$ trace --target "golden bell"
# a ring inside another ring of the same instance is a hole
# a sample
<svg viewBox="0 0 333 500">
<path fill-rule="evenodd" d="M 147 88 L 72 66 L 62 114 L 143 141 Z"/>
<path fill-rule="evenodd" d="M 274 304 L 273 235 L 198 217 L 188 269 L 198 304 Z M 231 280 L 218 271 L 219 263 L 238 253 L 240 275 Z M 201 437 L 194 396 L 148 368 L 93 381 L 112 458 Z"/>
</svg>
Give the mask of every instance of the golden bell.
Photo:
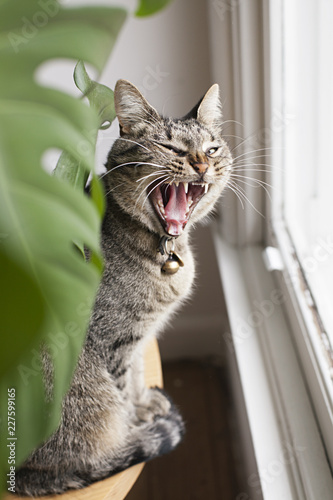
<svg viewBox="0 0 333 500">
<path fill-rule="evenodd" d="M 178 261 L 180 267 L 184 267 L 184 263 L 182 259 L 179 255 L 179 254 L 174 251 L 173 250 L 171 254 L 170 254 L 173 260 L 177 259 L 176 260 Z"/>
<path fill-rule="evenodd" d="M 171 255 L 168 260 L 163 264 L 162 269 L 161 267 L 163 273 L 169 274 L 171 275 L 176 273 L 179 269 L 180 265 L 178 261 L 173 259 L 172 259 Z"/>
</svg>

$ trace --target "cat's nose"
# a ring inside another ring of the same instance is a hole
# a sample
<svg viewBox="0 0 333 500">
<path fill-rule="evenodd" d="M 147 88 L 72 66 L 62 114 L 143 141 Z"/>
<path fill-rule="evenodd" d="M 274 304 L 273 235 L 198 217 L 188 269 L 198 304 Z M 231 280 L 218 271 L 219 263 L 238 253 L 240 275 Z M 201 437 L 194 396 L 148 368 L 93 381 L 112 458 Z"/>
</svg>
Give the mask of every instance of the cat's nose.
<svg viewBox="0 0 333 500">
<path fill-rule="evenodd" d="M 208 168 L 208 163 L 206 162 L 193 162 L 192 165 L 195 171 L 200 174 L 204 174 L 207 172 Z"/>
</svg>

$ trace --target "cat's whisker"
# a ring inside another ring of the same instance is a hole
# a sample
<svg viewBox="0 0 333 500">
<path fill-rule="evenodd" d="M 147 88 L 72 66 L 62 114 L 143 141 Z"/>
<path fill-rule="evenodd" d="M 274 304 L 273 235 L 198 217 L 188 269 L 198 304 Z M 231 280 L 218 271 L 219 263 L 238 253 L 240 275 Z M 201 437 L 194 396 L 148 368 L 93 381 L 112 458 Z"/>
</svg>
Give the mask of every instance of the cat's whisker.
<svg viewBox="0 0 333 500">
<path fill-rule="evenodd" d="M 237 192 L 239 196 L 238 197 L 240 200 L 241 198 L 243 202 L 249 202 L 249 201 L 244 192 L 239 185 L 232 181 L 229 181 L 228 186 L 236 195 Z M 243 210 L 245 208 L 243 203 L 242 202 L 242 206 Z"/>
<path fill-rule="evenodd" d="M 258 158 L 263 158 L 268 155 L 258 155 L 251 158 L 245 158 L 240 160 L 236 160 L 235 162 L 235 166 L 247 166 L 245 165 L 254 166 L 264 166 L 270 168 L 271 168 L 271 161 L 260 164 L 256 161 L 254 161 Z M 260 161 L 264 161 L 262 160 L 257 160 Z"/>
<path fill-rule="evenodd" d="M 265 168 L 234 168 L 230 171 L 235 174 L 242 175 L 248 174 L 250 176 L 257 173 L 258 172 L 259 174 L 263 173 L 267 174 L 268 173 L 272 173 L 272 171 Z"/>
<path fill-rule="evenodd" d="M 113 139 L 122 140 L 124 141 L 133 143 L 141 147 L 149 152 L 149 153 L 154 154 L 154 152 L 150 149 L 142 144 L 136 141 L 129 139 L 121 137 L 118 137 L 112 136 L 109 138 Z M 159 153 L 165 158 L 167 158 L 167 156 L 161 152 Z"/>
<path fill-rule="evenodd" d="M 136 165 L 139 163 L 137 162 L 128 162 L 117 165 L 109 170 L 108 170 L 100 177 L 101 179 L 105 177 L 108 174 L 115 170 L 124 166 L 131 165 Z"/>
<path fill-rule="evenodd" d="M 139 183 L 136 189 L 135 188 L 135 192 L 140 188 L 141 188 L 142 183 L 148 178 L 159 174 L 163 173 L 163 171 L 157 171 L 152 174 L 145 176 L 135 181 Z M 154 182 L 159 179 L 163 177 L 163 176 L 161 176 L 154 179 L 149 183 L 147 187 L 148 187 Z M 167 174 L 162 174 L 165 176 Z"/>
<path fill-rule="evenodd" d="M 149 162 L 140 162 L 139 164 L 140 166 L 145 165 L 157 167 L 163 170 L 169 171 L 169 167 L 166 167 L 166 166 L 155 163 Z"/>
<path fill-rule="evenodd" d="M 284 168 L 278 167 L 278 166 L 266 163 L 255 163 L 257 162 L 251 163 L 245 163 L 245 164 L 240 162 L 240 163 L 233 166 L 233 169 L 240 169 L 238 170 L 244 169 L 244 171 L 248 171 L 252 170 L 248 167 L 267 167 L 261 171 L 268 172 L 279 171 L 284 172 L 285 170 Z"/>
<path fill-rule="evenodd" d="M 114 191 L 123 185 L 127 184 L 125 183 L 127 182 L 123 182 L 118 184 L 107 192 L 106 191 L 105 197 L 106 197 Z"/>
<path fill-rule="evenodd" d="M 262 149 L 247 151 L 235 157 L 234 156 L 234 161 L 238 163 L 249 161 L 254 160 L 252 159 L 258 158 L 273 157 L 274 151 L 278 148 L 262 148 Z M 250 156 L 250 155 L 254 155 L 256 153 L 261 153 L 261 152 L 266 154 L 259 154 L 254 156 Z M 271 162 L 273 160 L 267 160 Z"/>
<path fill-rule="evenodd" d="M 243 169 L 245 170 L 253 168 L 261 168 L 266 171 L 272 172 L 273 168 L 271 164 L 269 163 L 258 163 L 255 161 L 251 162 L 245 163 L 234 163 L 232 168 L 235 169 Z"/>
<path fill-rule="evenodd" d="M 233 150 L 237 148 L 241 143 L 242 145 L 244 141 L 243 137 L 237 135 L 231 134 L 223 134 L 223 138 L 228 137 L 236 138 L 237 139 L 241 139 L 242 142 L 234 147 Z"/>
<path fill-rule="evenodd" d="M 135 165 L 139 166 L 146 165 L 158 167 L 162 169 L 168 170 L 168 168 L 162 165 L 157 164 L 148 162 L 140 162 L 135 161 L 131 162 L 127 162 L 116 166 L 112 168 L 106 172 L 101 176 L 101 179 L 106 176 L 106 175 L 119 168 L 129 165 Z"/>
<path fill-rule="evenodd" d="M 238 148 L 245 145 L 247 141 L 251 140 L 254 137 L 252 136 L 251 136 L 247 138 L 244 139 L 244 138 L 237 136 L 234 137 L 238 138 L 242 140 L 237 144 L 230 150 L 232 154 Z M 246 145 L 249 146 L 249 145 L 250 144 Z"/>
<path fill-rule="evenodd" d="M 243 197 L 244 201 L 248 202 L 253 209 L 262 217 L 264 218 L 264 216 L 253 204 L 246 195 L 241 187 L 233 181 L 229 181 L 229 182 L 226 187 L 230 187 L 231 186 L 238 191 L 241 196 Z"/>
<path fill-rule="evenodd" d="M 256 170 L 266 172 L 271 172 L 273 168 L 271 165 L 264 163 L 251 163 L 247 164 L 243 164 L 231 166 L 233 170 L 238 170 L 251 171 Z M 258 169 L 255 167 L 267 167 L 263 169 Z"/>
<path fill-rule="evenodd" d="M 274 188 L 269 184 L 263 181 L 261 181 L 257 179 L 249 178 L 250 182 L 245 180 L 239 176 L 237 176 L 237 179 L 235 179 L 236 183 L 241 183 L 252 188 L 262 188 L 266 193 L 269 199 L 271 200 L 271 194 L 268 189 L 268 187 L 272 189 Z M 235 176 L 231 177 L 235 178 Z"/>
<path fill-rule="evenodd" d="M 242 175 L 247 174 L 251 174 L 249 175 L 256 173 L 260 174 L 263 173 L 271 173 L 271 171 L 270 170 L 262 169 L 252 169 L 248 168 L 242 169 L 238 169 L 234 168 L 236 169 L 232 169 L 232 172 L 236 174 Z"/>
<path fill-rule="evenodd" d="M 232 178 L 245 180 L 253 182 L 273 188 L 274 187 L 270 184 L 260 179 L 253 178 L 248 176 L 240 175 L 231 173 L 230 175 Z"/>
<path fill-rule="evenodd" d="M 166 178 L 161 181 L 149 191 L 143 202 L 141 206 L 141 210 L 142 209 L 146 201 L 149 197 L 152 192 L 159 186 L 165 182 L 172 177 L 170 176 L 166 176 Z M 147 186 L 149 186 L 155 181 L 153 181 Z M 139 199 L 141 196 L 140 194 Z"/>
<path fill-rule="evenodd" d="M 153 152 L 149 149 L 149 148 L 138 142 L 131 139 L 129 139 L 121 137 L 112 136 L 108 136 L 108 138 L 113 139 L 120 140 L 133 143 L 141 147 L 151 153 Z"/>
<path fill-rule="evenodd" d="M 236 195 L 240 202 L 243 209 L 244 209 L 244 204 L 242 199 L 240 195 L 237 190 L 233 187 L 232 183 L 231 182 L 227 184 L 227 187 Z"/>
<path fill-rule="evenodd" d="M 238 121 L 230 119 L 229 120 L 223 121 L 222 125 L 222 129 L 224 125 L 228 123 L 232 123 L 240 125 L 242 127 L 244 127 L 244 125 Z"/>
<path fill-rule="evenodd" d="M 245 145 L 245 143 L 253 139 L 255 137 L 252 135 L 246 138 L 238 137 L 243 140 L 231 149 L 231 152 L 234 152 L 235 150 L 236 149 L 244 145 Z M 274 149 L 276 148 L 272 148 L 270 149 Z M 250 145 L 249 143 L 248 146 Z"/>
<path fill-rule="evenodd" d="M 245 138 L 240 138 L 242 139 L 241 142 L 240 142 L 234 146 L 231 150 L 232 153 L 238 148 L 244 145 L 250 138 L 244 139 Z"/>
<path fill-rule="evenodd" d="M 261 149 L 245 152 L 235 157 L 234 158 L 235 163 L 238 159 L 247 155 L 248 155 L 261 152 L 261 151 L 265 151 L 268 149 L 264 148 L 261 148 Z M 256 155 L 257 156 L 247 158 L 247 160 L 255 158 L 260 157 L 272 156 L 272 153 L 266 153 L 268 154 Z"/>
<path fill-rule="evenodd" d="M 247 141 L 249 141 L 254 138 L 252 137 L 254 136 L 249 136 L 248 138 L 244 139 L 230 150 L 232 154 L 237 148 L 238 148 L 245 145 Z M 270 150 L 274 151 L 284 149 L 283 147 L 275 146 L 273 147 L 263 147 L 262 150 Z M 251 146 L 251 142 L 246 145 L 247 147 Z M 253 151 L 252 149 L 251 151 Z"/>
<path fill-rule="evenodd" d="M 235 157 L 234 160 L 235 163 L 240 164 L 244 163 L 245 162 L 253 162 L 251 161 L 257 158 L 265 158 L 265 156 L 272 156 L 270 155 L 256 155 L 251 157 L 246 157 L 239 159 L 239 157 Z M 267 161 L 267 165 L 269 165 L 271 164 L 271 160 L 269 158 Z M 263 161 L 265 160 L 261 160 L 259 161 Z"/>
<path fill-rule="evenodd" d="M 156 171 L 141 178 L 136 180 L 136 182 L 140 182 L 140 183 L 146 179 L 153 176 L 158 174 L 163 173 L 163 170 L 160 170 Z"/>
<path fill-rule="evenodd" d="M 169 177 L 167 174 L 163 174 L 151 180 L 148 184 L 141 192 L 139 196 L 137 201 L 138 201 L 140 198 L 147 190 L 152 184 L 160 179 L 168 178 Z M 142 183 L 147 179 L 145 177 L 141 179 L 136 189 L 135 188 L 135 192 L 142 187 Z M 136 202 L 135 207 L 137 204 L 137 202 Z"/>
<path fill-rule="evenodd" d="M 244 155 L 245 154 L 253 152 L 264 151 L 270 150 L 274 150 L 277 148 L 271 147 L 262 147 L 260 148 L 252 149 L 252 148 L 246 151 L 244 151 Z M 238 144 L 234 149 L 237 147 L 238 147 L 243 144 Z M 246 140 L 248 140 L 249 139 L 245 139 L 243 143 L 244 144 Z M 249 147 L 249 145 L 246 146 Z"/>
<path fill-rule="evenodd" d="M 137 203 L 141 197 L 149 188 L 149 187 L 157 181 L 161 179 L 162 179 L 162 183 L 163 182 L 170 177 L 164 175 L 160 176 L 155 179 L 154 179 L 150 182 L 148 184 L 141 192 L 135 205 L 136 208 L 137 204 Z M 140 187 L 141 189 L 141 185 L 140 185 L 136 188 L 135 193 Z"/>
</svg>

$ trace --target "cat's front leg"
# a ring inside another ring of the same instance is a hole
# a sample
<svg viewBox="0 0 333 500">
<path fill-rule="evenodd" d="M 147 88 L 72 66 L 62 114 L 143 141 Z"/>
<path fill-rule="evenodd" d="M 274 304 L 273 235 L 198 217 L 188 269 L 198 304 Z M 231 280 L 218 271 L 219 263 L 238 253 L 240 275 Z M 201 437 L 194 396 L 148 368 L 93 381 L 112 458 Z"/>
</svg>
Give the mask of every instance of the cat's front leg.
<svg viewBox="0 0 333 500">
<path fill-rule="evenodd" d="M 142 422 L 152 422 L 158 417 L 166 416 L 169 412 L 171 407 L 171 403 L 164 391 L 157 387 L 151 388 L 147 388 L 144 376 L 144 342 L 142 345 L 138 347 L 134 355 L 130 373 L 132 389 L 132 400 L 135 407 L 137 419 Z"/>
<path fill-rule="evenodd" d="M 169 412 L 171 408 L 171 403 L 166 394 L 162 389 L 156 387 L 154 388 L 150 388 L 145 390 L 144 397 L 135 403 L 136 413 L 137 417 L 140 421 L 147 422 L 153 422 L 156 418 L 166 416 Z"/>
</svg>

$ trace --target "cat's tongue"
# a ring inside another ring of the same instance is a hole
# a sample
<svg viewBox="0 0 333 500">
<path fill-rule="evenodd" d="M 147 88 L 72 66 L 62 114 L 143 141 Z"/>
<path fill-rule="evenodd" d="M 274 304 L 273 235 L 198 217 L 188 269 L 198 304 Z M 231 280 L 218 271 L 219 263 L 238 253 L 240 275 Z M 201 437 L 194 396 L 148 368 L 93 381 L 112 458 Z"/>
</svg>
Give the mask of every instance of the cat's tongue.
<svg viewBox="0 0 333 500">
<path fill-rule="evenodd" d="M 180 183 L 178 187 L 174 184 L 169 185 L 168 190 L 168 194 L 169 198 L 167 203 L 164 209 L 165 211 L 165 218 L 167 225 L 166 229 L 168 233 L 173 236 L 179 236 L 183 232 L 184 226 L 187 221 L 186 216 L 187 208 L 187 200 L 185 191 L 183 183 Z"/>
</svg>

